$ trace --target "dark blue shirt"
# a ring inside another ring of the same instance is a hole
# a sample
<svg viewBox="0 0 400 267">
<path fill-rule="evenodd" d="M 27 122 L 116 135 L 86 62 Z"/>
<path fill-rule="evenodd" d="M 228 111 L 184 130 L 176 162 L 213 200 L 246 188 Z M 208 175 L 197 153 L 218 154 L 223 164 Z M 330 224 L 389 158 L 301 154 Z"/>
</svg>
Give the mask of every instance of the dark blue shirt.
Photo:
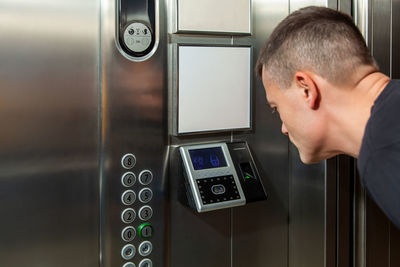
<svg viewBox="0 0 400 267">
<path fill-rule="evenodd" d="M 377 98 L 371 110 L 371 115 L 366 126 L 358 159 L 358 168 L 362 182 L 366 190 L 378 205 L 397 227 L 400 228 L 400 80 L 391 80 Z"/>
</svg>

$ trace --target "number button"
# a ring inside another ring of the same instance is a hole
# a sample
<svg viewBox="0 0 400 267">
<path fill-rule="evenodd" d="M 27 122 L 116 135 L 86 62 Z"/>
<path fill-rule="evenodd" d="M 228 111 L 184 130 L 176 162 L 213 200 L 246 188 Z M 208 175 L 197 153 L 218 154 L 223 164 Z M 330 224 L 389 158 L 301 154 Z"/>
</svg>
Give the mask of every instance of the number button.
<svg viewBox="0 0 400 267">
<path fill-rule="evenodd" d="M 144 221 L 148 221 L 152 216 L 153 215 L 153 211 L 151 207 L 149 206 L 142 206 L 144 207 L 140 208 L 139 213 L 139 218 Z"/>
<path fill-rule="evenodd" d="M 131 262 L 128 262 L 124 264 L 123 267 L 136 267 L 136 265 L 135 264 Z"/>
<path fill-rule="evenodd" d="M 130 187 L 134 185 L 136 181 L 136 177 L 134 173 L 132 172 L 127 172 L 123 174 L 121 178 L 121 182 L 124 187 Z"/>
<path fill-rule="evenodd" d="M 136 195 L 134 191 L 130 190 L 126 190 L 123 194 L 122 193 L 121 200 L 124 205 L 131 205 L 135 202 L 136 198 Z"/>
<path fill-rule="evenodd" d="M 139 254 L 144 257 L 150 255 L 152 251 L 152 243 L 149 241 L 146 241 L 142 242 L 139 246 Z"/>
<path fill-rule="evenodd" d="M 123 156 L 121 160 L 122 167 L 126 169 L 131 169 L 135 166 L 136 162 L 136 158 L 133 154 L 129 153 Z"/>
<path fill-rule="evenodd" d="M 153 229 L 150 223 L 143 223 L 143 224 L 139 226 L 138 230 L 139 232 L 139 236 L 142 238 L 151 238 L 153 234 Z"/>
<path fill-rule="evenodd" d="M 135 246 L 131 244 L 128 244 L 124 246 L 121 251 L 121 255 L 123 259 L 128 260 L 132 259 L 135 256 L 136 252 Z"/>
<path fill-rule="evenodd" d="M 152 182 L 153 178 L 153 175 L 151 171 L 149 170 L 144 170 L 140 172 L 139 177 L 139 182 L 143 185 L 148 185 Z"/>
<path fill-rule="evenodd" d="M 121 233 L 122 238 L 125 242 L 129 242 L 133 240 L 135 240 L 134 239 L 136 235 L 136 231 L 134 227 L 130 226 L 128 226 L 123 229 Z"/>
<path fill-rule="evenodd" d="M 134 221 L 136 216 L 136 212 L 131 208 L 128 208 L 124 210 L 121 214 L 121 220 L 125 223 L 130 223 Z"/>
<path fill-rule="evenodd" d="M 147 202 L 151 201 L 152 197 L 153 197 L 153 193 L 151 189 L 149 188 L 142 188 L 144 189 L 140 190 L 139 195 L 139 200 L 143 203 L 149 203 Z"/>
<path fill-rule="evenodd" d="M 152 266 L 152 261 L 149 259 L 144 259 L 139 263 L 139 267 L 152 267 L 153 265 Z"/>
</svg>

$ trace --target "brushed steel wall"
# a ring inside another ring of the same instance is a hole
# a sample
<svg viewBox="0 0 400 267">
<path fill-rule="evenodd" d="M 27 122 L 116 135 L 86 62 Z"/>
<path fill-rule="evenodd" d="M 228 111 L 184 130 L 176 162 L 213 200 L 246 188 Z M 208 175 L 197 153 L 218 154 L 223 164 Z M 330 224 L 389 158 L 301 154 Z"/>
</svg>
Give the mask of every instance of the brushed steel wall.
<svg viewBox="0 0 400 267">
<path fill-rule="evenodd" d="M 124 57 L 117 49 L 115 34 L 116 24 L 116 0 L 102 0 L 101 23 L 101 69 L 102 75 L 101 98 L 101 113 L 102 117 L 101 134 L 101 196 L 102 200 L 101 239 L 101 250 L 102 266 L 108 267 L 123 266 L 127 261 L 122 259 L 121 250 L 129 242 L 124 242 L 121 237 L 122 230 L 129 225 L 137 228 L 143 221 L 139 219 L 138 214 L 139 208 L 145 205 L 138 200 L 138 192 L 144 187 L 137 181 L 131 188 L 124 188 L 121 183 L 121 176 L 127 171 L 121 165 L 121 159 L 125 153 L 134 153 L 137 162 L 132 171 L 138 179 L 141 171 L 147 169 L 153 172 L 153 182 L 148 186 L 153 192 L 153 198 L 148 204 L 153 208 L 153 215 L 149 222 L 153 225 L 154 233 L 151 239 L 153 250 L 149 257 L 152 261 L 154 266 L 164 266 L 164 238 L 166 234 L 164 218 L 165 192 L 165 162 L 168 156 L 166 111 L 167 91 L 167 66 L 166 49 L 167 39 L 165 17 L 166 9 L 163 1 L 158 1 L 160 6 L 160 26 L 159 30 L 160 42 L 157 50 L 149 60 L 141 62 L 134 62 Z M 135 203 L 129 207 L 122 204 L 121 195 L 126 189 L 132 189 L 137 195 Z M 127 225 L 121 221 L 121 213 L 126 208 L 133 208 L 137 214 L 133 223 Z M 137 232 L 135 239 L 131 242 L 137 249 L 142 240 Z M 131 261 L 138 266 L 143 257 L 137 253 Z"/>
<path fill-rule="evenodd" d="M 99 219 L 98 170 L 98 103 L 99 75 L 98 71 L 99 39 L 99 2 L 95 0 L 82 1 L 76 0 L 33 1 L 23 0 L 0 0 L 0 196 L 0 265 L 9 267 L 18 266 L 46 267 L 63 266 L 95 266 L 99 265 L 98 246 Z"/>
</svg>

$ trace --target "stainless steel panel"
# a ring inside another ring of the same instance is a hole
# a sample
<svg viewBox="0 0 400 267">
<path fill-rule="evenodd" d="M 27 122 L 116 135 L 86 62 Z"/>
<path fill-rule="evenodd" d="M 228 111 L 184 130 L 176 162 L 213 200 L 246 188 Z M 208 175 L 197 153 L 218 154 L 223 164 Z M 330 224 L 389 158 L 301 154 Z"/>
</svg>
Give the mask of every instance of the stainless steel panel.
<svg viewBox="0 0 400 267">
<path fill-rule="evenodd" d="M 182 166 L 178 148 L 174 146 L 170 150 L 169 189 L 169 213 L 168 244 L 168 260 L 165 266 L 178 267 L 201 267 L 205 266 L 214 267 L 226 267 L 231 266 L 231 253 L 230 249 L 231 239 L 231 213 L 230 209 L 226 209 L 203 213 L 198 213 L 190 208 L 185 204 L 187 200 L 186 197 Z"/>
<path fill-rule="evenodd" d="M 159 29 L 160 42 L 157 50 L 150 59 L 140 62 L 134 62 L 127 59 L 118 51 L 115 40 L 116 0 L 102 0 L 101 40 L 102 70 L 102 134 L 101 149 L 102 153 L 101 164 L 102 190 L 102 216 L 101 239 L 102 266 L 109 267 L 121 266 L 125 263 L 121 256 L 121 250 L 126 243 L 121 238 L 121 231 L 126 225 L 122 223 L 120 216 L 124 207 L 121 201 L 121 195 L 125 189 L 121 183 L 121 176 L 125 171 L 121 165 L 121 158 L 126 153 L 133 153 L 136 157 L 137 163 L 131 171 L 138 176 L 141 170 L 147 169 L 151 170 L 154 176 L 153 181 L 149 186 L 153 192 L 153 199 L 147 204 L 153 208 L 153 216 L 149 222 L 153 225 L 154 233 L 151 239 L 153 250 L 149 257 L 153 262 L 154 266 L 164 266 L 164 238 L 166 231 L 164 207 L 165 203 L 165 164 L 168 155 L 167 146 L 166 102 L 167 96 L 167 42 L 165 10 L 164 1 L 159 1 L 160 19 Z M 137 194 L 143 187 L 138 181 L 131 187 Z M 144 204 L 137 200 L 132 206 L 137 212 Z M 138 216 L 131 225 L 137 229 L 142 222 Z M 137 248 L 142 240 L 138 235 L 131 243 Z M 138 254 L 131 260 L 138 266 L 139 262 L 143 257 Z"/>
<path fill-rule="evenodd" d="M 22 0 L 18 1 L 0 0 L 0 126 L 0 215 L 0 266 L 30 266 L 34 267 L 73 266 L 95 266 L 99 265 L 98 248 L 99 217 L 98 170 L 98 98 L 99 78 L 98 74 L 99 36 L 99 2 L 94 0 L 84 1 L 75 0 L 35 1 Z"/>
<path fill-rule="evenodd" d="M 253 92 L 254 132 L 246 133 L 234 133 L 233 140 L 244 139 L 248 141 L 269 197 L 266 201 L 250 204 L 240 208 L 232 209 L 232 266 L 238 267 L 247 266 L 261 267 L 268 266 L 280 267 L 288 266 L 288 242 L 289 182 L 288 177 L 289 173 L 288 158 L 288 140 L 280 131 L 280 121 L 278 116 L 272 114 L 266 103 L 265 92 L 260 79 L 253 76 Z M 258 53 L 275 26 L 288 14 L 289 7 L 288 2 L 276 1 L 259 1 L 253 1 L 254 21 L 254 27 L 253 38 L 234 38 L 234 44 L 251 42 L 254 50 L 254 63 L 258 57 Z"/>
</svg>

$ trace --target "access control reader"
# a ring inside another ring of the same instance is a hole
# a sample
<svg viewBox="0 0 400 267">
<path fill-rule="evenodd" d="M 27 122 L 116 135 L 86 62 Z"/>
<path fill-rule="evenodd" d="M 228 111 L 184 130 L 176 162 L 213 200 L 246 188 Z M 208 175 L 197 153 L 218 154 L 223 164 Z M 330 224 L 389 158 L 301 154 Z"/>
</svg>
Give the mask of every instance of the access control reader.
<svg viewBox="0 0 400 267">
<path fill-rule="evenodd" d="M 189 204 L 193 208 L 201 212 L 244 205 L 248 202 L 267 199 L 265 191 L 256 168 L 248 146 L 246 142 L 235 142 L 233 143 L 217 143 L 181 146 L 180 151 L 184 169 L 186 192 Z"/>
</svg>

